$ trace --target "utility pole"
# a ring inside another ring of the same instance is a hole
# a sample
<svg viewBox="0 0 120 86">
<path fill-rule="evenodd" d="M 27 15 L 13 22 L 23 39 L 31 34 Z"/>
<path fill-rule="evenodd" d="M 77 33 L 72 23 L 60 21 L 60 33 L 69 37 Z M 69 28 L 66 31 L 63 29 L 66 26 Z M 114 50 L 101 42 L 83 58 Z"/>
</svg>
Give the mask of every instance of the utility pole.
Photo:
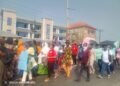
<svg viewBox="0 0 120 86">
<path fill-rule="evenodd" d="M 67 22 L 67 28 L 69 24 L 69 0 L 67 0 L 66 14 Z"/>
<path fill-rule="evenodd" d="M 68 27 L 70 23 L 70 18 L 69 11 L 73 11 L 75 9 L 70 8 L 69 5 L 69 0 L 66 0 L 66 22 L 67 34 L 67 40 L 70 40 L 71 42 L 71 36 L 70 31 Z"/>
<path fill-rule="evenodd" d="M 69 28 L 68 29 L 69 21 L 69 0 L 66 0 L 66 23 L 67 35 L 66 33 L 67 37 L 66 39 L 69 40 L 70 39 Z"/>
<path fill-rule="evenodd" d="M 99 36 L 99 44 L 101 41 L 101 35 L 103 31 L 102 29 L 97 29 Z"/>
</svg>

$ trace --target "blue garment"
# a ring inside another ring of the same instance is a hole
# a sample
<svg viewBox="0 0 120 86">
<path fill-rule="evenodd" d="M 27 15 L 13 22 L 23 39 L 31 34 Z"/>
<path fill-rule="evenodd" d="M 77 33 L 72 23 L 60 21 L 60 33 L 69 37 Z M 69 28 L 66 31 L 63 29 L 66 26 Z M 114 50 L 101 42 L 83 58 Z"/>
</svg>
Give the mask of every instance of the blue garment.
<svg viewBox="0 0 120 86">
<path fill-rule="evenodd" d="M 18 70 L 17 77 L 17 78 L 21 78 L 23 74 L 24 71 L 22 70 Z"/>
<path fill-rule="evenodd" d="M 99 73 L 101 73 L 102 65 L 102 60 L 100 59 L 99 58 L 97 64 L 99 69 L 98 70 Z"/>
<path fill-rule="evenodd" d="M 110 74 L 110 67 L 109 63 L 106 63 L 102 61 L 102 65 L 100 66 L 102 66 L 101 71 L 101 75 L 104 76 L 106 71 L 109 76 Z"/>
<path fill-rule="evenodd" d="M 83 54 L 84 50 L 81 44 L 78 51 L 78 59 L 81 59 Z"/>
<path fill-rule="evenodd" d="M 18 69 L 20 70 L 27 71 L 28 58 L 28 51 L 26 50 L 24 51 L 20 54 L 20 56 L 18 62 Z"/>
</svg>

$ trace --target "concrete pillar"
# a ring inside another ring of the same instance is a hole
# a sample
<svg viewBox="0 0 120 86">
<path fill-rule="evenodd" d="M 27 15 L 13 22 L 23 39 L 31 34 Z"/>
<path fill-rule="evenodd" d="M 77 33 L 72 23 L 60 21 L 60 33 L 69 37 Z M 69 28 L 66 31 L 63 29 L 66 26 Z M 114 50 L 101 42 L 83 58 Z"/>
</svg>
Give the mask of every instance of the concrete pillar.
<svg viewBox="0 0 120 86">
<path fill-rule="evenodd" d="M 28 37 L 26 37 L 30 39 L 30 24 L 28 24 L 28 28 L 29 32 L 28 33 Z"/>
<path fill-rule="evenodd" d="M 44 40 L 45 41 L 49 39 L 46 38 L 47 34 L 46 31 L 47 33 L 46 29 L 47 31 L 47 25 L 50 25 L 50 30 L 49 35 L 50 33 L 50 37 L 49 41 L 53 40 L 53 20 L 51 19 L 46 19 L 48 18 L 44 19 L 43 18 L 42 31 L 42 37 L 41 35 L 43 41 Z"/>
</svg>

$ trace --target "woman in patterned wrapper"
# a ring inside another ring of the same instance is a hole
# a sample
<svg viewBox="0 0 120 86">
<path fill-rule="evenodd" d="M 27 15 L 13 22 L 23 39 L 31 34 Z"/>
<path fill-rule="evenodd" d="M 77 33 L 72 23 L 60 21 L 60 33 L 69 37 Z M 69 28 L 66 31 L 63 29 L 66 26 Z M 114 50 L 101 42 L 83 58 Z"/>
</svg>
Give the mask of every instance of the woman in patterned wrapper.
<svg viewBox="0 0 120 86">
<path fill-rule="evenodd" d="M 72 54 L 71 48 L 69 46 L 70 42 L 69 44 L 69 40 L 66 41 L 66 46 L 64 52 L 64 57 L 62 61 L 63 69 L 65 70 L 67 78 L 70 78 L 72 65 L 73 65 Z"/>
</svg>

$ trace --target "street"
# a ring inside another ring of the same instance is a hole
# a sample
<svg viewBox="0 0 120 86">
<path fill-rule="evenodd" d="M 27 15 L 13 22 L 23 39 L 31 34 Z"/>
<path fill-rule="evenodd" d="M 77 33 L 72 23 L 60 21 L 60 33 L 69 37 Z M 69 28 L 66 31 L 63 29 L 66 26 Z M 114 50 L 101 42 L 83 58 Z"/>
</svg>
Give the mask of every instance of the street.
<svg viewBox="0 0 120 86">
<path fill-rule="evenodd" d="M 116 70 L 118 71 L 115 71 L 115 73 L 111 75 L 111 78 L 109 80 L 106 76 L 104 79 L 100 79 L 96 77 L 98 76 L 94 74 L 95 75 L 91 75 L 91 78 L 90 82 L 86 82 L 86 81 L 82 76 L 82 80 L 80 82 L 76 82 L 75 80 L 76 78 L 75 79 L 75 75 L 72 71 L 72 78 L 70 79 L 66 79 L 63 75 L 63 74 L 59 76 L 56 80 L 52 77 L 49 82 L 45 83 L 47 82 L 44 82 L 45 76 L 39 76 L 36 81 L 37 83 L 37 85 L 35 86 L 120 86 L 120 73 L 119 75 L 120 71 L 120 70 Z"/>
</svg>

